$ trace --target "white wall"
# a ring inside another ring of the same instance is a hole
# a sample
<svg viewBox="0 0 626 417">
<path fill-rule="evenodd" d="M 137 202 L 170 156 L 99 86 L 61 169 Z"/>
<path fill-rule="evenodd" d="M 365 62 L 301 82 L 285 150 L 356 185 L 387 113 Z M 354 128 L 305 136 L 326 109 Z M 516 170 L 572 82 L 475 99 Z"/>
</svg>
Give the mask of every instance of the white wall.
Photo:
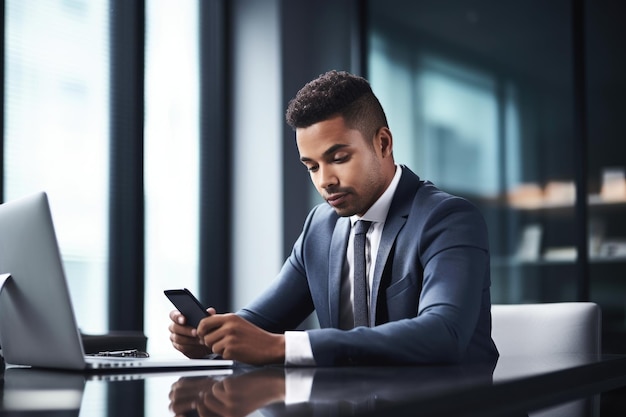
<svg viewBox="0 0 626 417">
<path fill-rule="evenodd" d="M 282 151 L 281 143 L 284 111 L 281 104 L 280 23 L 279 0 L 236 0 L 231 3 L 233 10 L 233 96 L 233 137 L 234 143 L 233 170 L 233 272 L 232 305 L 235 311 L 248 303 L 267 287 L 277 274 L 282 264 Z"/>
</svg>

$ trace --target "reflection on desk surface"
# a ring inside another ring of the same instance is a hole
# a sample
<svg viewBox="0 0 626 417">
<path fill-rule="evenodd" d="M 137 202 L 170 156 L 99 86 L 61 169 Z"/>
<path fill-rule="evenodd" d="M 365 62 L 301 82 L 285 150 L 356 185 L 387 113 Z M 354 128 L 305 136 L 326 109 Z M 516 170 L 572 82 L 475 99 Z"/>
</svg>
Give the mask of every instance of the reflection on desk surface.
<svg viewBox="0 0 626 417">
<path fill-rule="evenodd" d="M 7 412 L 13 412 L 14 414 L 31 412 L 53 412 L 57 415 L 70 416 L 77 415 L 81 405 L 85 382 L 84 377 L 79 374 L 59 373 L 51 371 L 21 368 L 5 369 L 3 381 L 2 411 Z"/>
<path fill-rule="evenodd" d="M 195 415 L 228 416 L 286 416 L 415 415 L 418 409 L 420 416 L 437 415 L 536 415 L 535 409 L 570 401 L 569 407 L 548 409 L 541 416 L 561 416 L 566 409 L 568 416 L 599 415 L 598 400 L 592 396 L 605 390 L 626 385 L 626 357 L 589 358 L 580 356 L 562 355 L 542 358 L 532 357 L 500 358 L 496 364 L 456 366 L 306 368 L 260 367 L 238 366 L 231 370 L 132 374 L 111 374 L 89 375 L 21 368 L 4 370 L 1 415 L 110 416 Z"/>
</svg>

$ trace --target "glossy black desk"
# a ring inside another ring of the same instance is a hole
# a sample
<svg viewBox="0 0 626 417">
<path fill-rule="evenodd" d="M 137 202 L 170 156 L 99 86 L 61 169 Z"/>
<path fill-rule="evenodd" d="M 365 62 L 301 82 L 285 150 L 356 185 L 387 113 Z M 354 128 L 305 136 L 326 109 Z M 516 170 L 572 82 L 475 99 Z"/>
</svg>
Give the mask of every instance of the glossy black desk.
<svg viewBox="0 0 626 417">
<path fill-rule="evenodd" d="M 478 366 L 448 366 L 287 369 L 280 367 L 237 367 L 225 370 L 136 374 L 85 375 L 30 369 L 8 369 L 3 373 L 2 406 L 1 416 L 158 416 L 179 415 L 196 416 L 348 416 L 523 416 L 527 415 L 558 416 L 594 416 L 623 415 L 625 401 L 615 390 L 626 386 L 626 356 L 605 356 L 601 358 L 561 355 L 562 356 L 500 358 L 497 363 Z"/>
</svg>

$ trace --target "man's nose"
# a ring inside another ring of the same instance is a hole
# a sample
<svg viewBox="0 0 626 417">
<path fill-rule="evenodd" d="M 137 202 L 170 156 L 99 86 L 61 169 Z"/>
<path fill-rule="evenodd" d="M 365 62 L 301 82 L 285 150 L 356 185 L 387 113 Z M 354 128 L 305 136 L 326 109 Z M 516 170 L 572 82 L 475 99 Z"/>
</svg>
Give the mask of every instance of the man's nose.
<svg viewBox="0 0 626 417">
<path fill-rule="evenodd" d="M 331 167 L 325 166 L 327 167 L 320 167 L 318 172 L 319 176 L 319 180 L 318 184 L 320 188 L 325 189 L 337 185 L 338 181 L 337 180 L 336 174 Z"/>
</svg>

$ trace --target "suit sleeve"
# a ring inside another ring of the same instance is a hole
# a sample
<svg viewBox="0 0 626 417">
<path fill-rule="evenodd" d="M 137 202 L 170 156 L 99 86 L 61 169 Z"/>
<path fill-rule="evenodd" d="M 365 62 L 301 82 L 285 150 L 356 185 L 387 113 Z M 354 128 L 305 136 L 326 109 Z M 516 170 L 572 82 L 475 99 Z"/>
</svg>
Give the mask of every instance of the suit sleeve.
<svg viewBox="0 0 626 417">
<path fill-rule="evenodd" d="M 309 334 L 317 366 L 353 365 L 358 364 L 402 364 L 455 363 L 462 362 L 482 349 L 487 357 L 493 346 L 487 333 L 483 346 L 476 346 L 483 342 L 475 340 L 479 316 L 489 309 L 488 295 L 489 287 L 489 258 L 486 228 L 482 216 L 475 207 L 465 200 L 455 197 L 440 200 L 436 205 L 421 213 L 419 222 L 408 222 L 402 233 L 411 233 L 418 240 L 409 249 L 418 253 L 407 253 L 404 248 L 396 248 L 396 256 L 417 264 L 406 266 L 410 270 L 423 269 L 423 286 L 418 299 L 410 300 L 403 299 L 410 291 L 398 291 L 386 303 L 397 301 L 418 303 L 417 316 L 389 322 L 372 328 L 362 327 L 347 331 L 332 329 L 311 330 Z M 404 278 L 393 284 L 402 288 Z"/>
</svg>

